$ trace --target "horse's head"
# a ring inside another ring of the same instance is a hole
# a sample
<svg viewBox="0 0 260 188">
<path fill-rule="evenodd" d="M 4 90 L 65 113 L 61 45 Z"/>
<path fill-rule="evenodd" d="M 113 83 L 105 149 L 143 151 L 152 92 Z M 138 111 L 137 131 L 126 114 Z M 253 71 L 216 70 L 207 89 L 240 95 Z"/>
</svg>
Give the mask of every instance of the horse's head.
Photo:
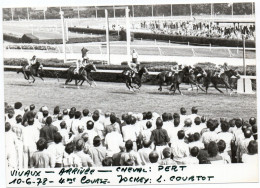
<svg viewBox="0 0 260 188">
<path fill-rule="evenodd" d="M 92 70 L 96 72 L 97 71 L 96 66 L 92 63 L 88 63 L 90 64 L 86 65 L 84 69 L 88 72 L 92 71 Z"/>
<path fill-rule="evenodd" d="M 149 74 L 148 69 L 144 66 L 139 70 L 139 74 L 143 75 L 142 74 L 148 75 Z"/>
<path fill-rule="evenodd" d="M 239 72 L 231 69 L 227 71 L 227 73 L 228 71 L 231 77 L 234 76 L 239 79 L 240 77 L 239 73 L 237 73 Z"/>
<path fill-rule="evenodd" d="M 43 69 L 43 65 L 39 62 L 38 61 L 35 63 L 35 67 L 38 69 Z"/>
<path fill-rule="evenodd" d="M 207 77 L 207 72 L 203 69 L 201 67 L 197 67 L 195 68 L 194 69 L 194 74 L 198 77 L 202 77 L 200 76 L 204 77 Z"/>
</svg>

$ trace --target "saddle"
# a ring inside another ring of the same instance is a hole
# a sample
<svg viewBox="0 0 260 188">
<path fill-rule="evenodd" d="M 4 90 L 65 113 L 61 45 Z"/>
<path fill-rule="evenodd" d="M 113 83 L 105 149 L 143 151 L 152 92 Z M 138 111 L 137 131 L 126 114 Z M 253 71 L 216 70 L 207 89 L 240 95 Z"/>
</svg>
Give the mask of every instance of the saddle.
<svg viewBox="0 0 260 188">
<path fill-rule="evenodd" d="M 85 67 L 80 67 L 77 73 L 76 68 L 76 66 L 74 70 L 74 75 L 80 75 L 82 72 L 84 68 Z"/>
</svg>

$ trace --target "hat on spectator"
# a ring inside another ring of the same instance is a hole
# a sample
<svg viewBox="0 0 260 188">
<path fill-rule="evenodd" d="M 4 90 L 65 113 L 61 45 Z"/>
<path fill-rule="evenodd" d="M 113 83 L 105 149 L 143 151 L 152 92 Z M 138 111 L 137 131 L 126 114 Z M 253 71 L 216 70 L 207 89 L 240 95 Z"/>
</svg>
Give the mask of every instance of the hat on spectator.
<svg viewBox="0 0 260 188">
<path fill-rule="evenodd" d="M 42 109 L 42 111 L 48 111 L 48 110 L 47 106 L 43 106 Z"/>
</svg>

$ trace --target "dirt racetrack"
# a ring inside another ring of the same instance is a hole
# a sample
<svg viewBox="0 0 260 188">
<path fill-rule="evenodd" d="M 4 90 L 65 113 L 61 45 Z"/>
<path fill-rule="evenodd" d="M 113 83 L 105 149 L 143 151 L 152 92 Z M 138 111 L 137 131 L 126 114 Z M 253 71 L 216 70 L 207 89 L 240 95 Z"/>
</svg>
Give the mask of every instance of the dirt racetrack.
<svg viewBox="0 0 260 188">
<path fill-rule="evenodd" d="M 14 72 L 4 72 L 4 88 L 5 102 L 12 104 L 18 101 L 22 102 L 24 106 L 35 104 L 37 109 L 44 105 L 48 106 L 52 114 L 53 108 L 58 105 L 62 109 L 74 106 L 80 110 L 87 108 L 91 111 L 96 109 L 100 109 L 104 112 L 108 111 L 113 112 L 121 116 L 121 114 L 129 111 L 134 112 L 154 111 L 159 113 L 168 112 L 179 112 L 180 107 L 184 107 L 187 109 L 187 113 L 190 114 L 190 110 L 192 106 L 197 106 L 199 110 L 199 115 L 205 115 L 210 118 L 219 117 L 236 118 L 241 117 L 247 120 L 251 117 L 256 117 L 257 113 L 256 99 L 256 95 L 244 95 L 234 94 L 230 97 L 228 93 L 222 94 L 218 93 L 215 89 L 211 88 L 209 90 L 209 94 L 207 95 L 201 91 L 197 93 L 194 91 L 188 91 L 189 86 L 182 84 L 181 87 L 184 95 L 182 97 L 180 94 L 172 95 L 168 94 L 168 91 L 165 86 L 162 93 L 158 91 L 158 86 L 143 85 L 140 91 L 133 93 L 127 90 L 124 83 L 97 82 L 97 87 L 91 88 L 85 83 L 79 90 L 71 83 L 67 88 L 63 88 L 65 80 L 60 80 L 59 83 L 57 79 L 45 78 L 45 82 L 43 82 L 37 78 L 35 84 L 29 84 L 28 81 L 24 80 L 22 74 L 17 74 Z"/>
</svg>

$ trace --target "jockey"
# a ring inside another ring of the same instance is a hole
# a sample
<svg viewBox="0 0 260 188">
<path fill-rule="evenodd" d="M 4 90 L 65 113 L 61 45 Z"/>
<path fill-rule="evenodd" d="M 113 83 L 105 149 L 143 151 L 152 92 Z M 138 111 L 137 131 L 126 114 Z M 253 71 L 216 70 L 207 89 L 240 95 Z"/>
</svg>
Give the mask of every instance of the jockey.
<svg viewBox="0 0 260 188">
<path fill-rule="evenodd" d="M 32 57 L 33 58 L 28 60 L 28 65 L 24 68 L 29 69 L 30 69 L 31 66 L 35 64 L 36 64 L 37 60 L 36 61 L 36 56 L 35 55 Z"/>
<path fill-rule="evenodd" d="M 89 58 L 87 57 L 87 53 L 89 50 L 84 47 L 81 49 L 82 55 L 82 63 L 85 64 L 83 63 L 88 63 Z"/>
<path fill-rule="evenodd" d="M 219 65 L 219 69 L 217 73 L 216 74 L 219 78 L 221 75 L 222 74 L 226 71 L 230 70 L 229 69 L 229 68 L 226 62 L 222 65 L 224 66 Z"/>
<path fill-rule="evenodd" d="M 133 49 L 132 56 L 132 61 L 133 63 L 137 63 L 138 54 L 135 49 Z"/>
<path fill-rule="evenodd" d="M 174 71 L 172 72 L 177 73 L 182 70 L 182 66 L 183 68 L 182 64 L 177 64 L 171 67 L 171 71 Z"/>
<path fill-rule="evenodd" d="M 77 60 L 76 63 L 76 68 L 74 72 L 75 74 L 79 74 L 79 70 L 82 66 L 83 68 L 85 64 L 83 61 L 79 60 Z"/>
<path fill-rule="evenodd" d="M 129 69 L 130 67 L 131 73 L 132 71 L 131 77 L 135 77 L 133 76 L 138 73 L 140 65 L 139 63 L 135 63 L 131 62 L 129 63 L 128 64 Z"/>
</svg>

